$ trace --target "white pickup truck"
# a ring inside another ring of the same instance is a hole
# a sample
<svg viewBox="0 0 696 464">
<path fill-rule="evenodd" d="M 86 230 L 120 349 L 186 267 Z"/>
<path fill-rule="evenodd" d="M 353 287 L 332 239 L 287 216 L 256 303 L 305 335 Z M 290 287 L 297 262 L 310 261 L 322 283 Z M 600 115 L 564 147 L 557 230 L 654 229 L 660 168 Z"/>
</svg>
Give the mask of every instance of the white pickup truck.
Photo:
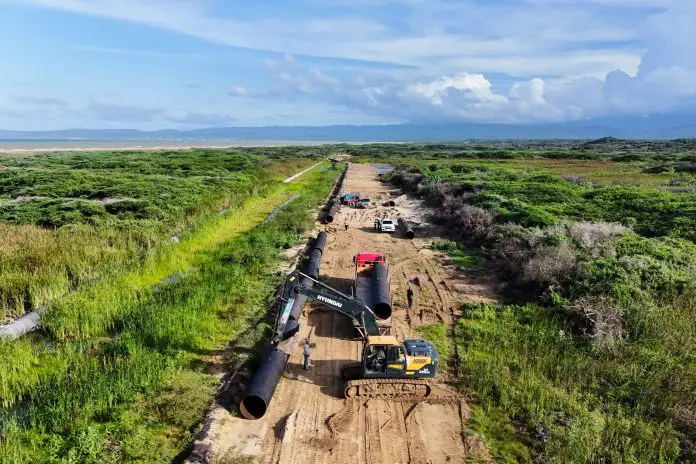
<svg viewBox="0 0 696 464">
<path fill-rule="evenodd" d="M 374 223 L 374 228 L 380 232 L 384 232 L 393 233 L 396 229 L 394 221 L 392 219 L 388 218 L 381 219 L 377 218 Z"/>
</svg>

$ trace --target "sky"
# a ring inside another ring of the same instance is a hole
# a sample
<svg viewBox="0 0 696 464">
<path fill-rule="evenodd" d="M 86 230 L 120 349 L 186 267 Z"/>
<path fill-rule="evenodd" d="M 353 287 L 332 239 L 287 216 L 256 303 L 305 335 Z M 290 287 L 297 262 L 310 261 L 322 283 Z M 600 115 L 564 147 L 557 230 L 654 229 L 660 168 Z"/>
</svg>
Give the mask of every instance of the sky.
<svg viewBox="0 0 696 464">
<path fill-rule="evenodd" d="M 0 130 L 45 130 L 79 128 L 189 129 L 226 126 L 426 124 L 484 122 L 521 124 L 550 123 L 613 117 L 696 113 L 696 0 L 266 0 L 255 2 L 232 0 L 0 0 Z"/>
</svg>

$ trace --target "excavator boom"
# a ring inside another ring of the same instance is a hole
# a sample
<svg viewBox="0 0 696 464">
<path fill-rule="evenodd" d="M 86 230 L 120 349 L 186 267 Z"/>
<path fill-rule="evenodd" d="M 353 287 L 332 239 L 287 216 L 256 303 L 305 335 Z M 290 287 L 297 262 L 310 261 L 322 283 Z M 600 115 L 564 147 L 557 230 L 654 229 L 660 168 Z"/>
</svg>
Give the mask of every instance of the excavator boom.
<svg viewBox="0 0 696 464">
<path fill-rule="evenodd" d="M 278 317 L 274 331 L 273 343 L 277 343 L 282 340 L 294 301 L 297 295 L 301 294 L 318 302 L 331 309 L 343 314 L 353 320 L 363 331 L 366 336 L 379 335 L 379 330 L 374 313 L 362 302 L 352 297 L 330 287 L 296 269 L 290 274 L 286 280 L 281 300 L 284 304 Z M 315 287 L 310 287 L 305 284 L 307 280 L 313 283 Z"/>
</svg>

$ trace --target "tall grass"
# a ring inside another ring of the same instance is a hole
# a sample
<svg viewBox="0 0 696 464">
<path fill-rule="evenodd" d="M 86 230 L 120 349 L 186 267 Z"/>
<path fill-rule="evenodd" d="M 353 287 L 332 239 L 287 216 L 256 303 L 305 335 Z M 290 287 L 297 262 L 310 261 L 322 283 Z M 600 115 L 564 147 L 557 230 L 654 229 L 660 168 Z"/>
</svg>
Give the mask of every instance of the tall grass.
<svg viewBox="0 0 696 464">
<path fill-rule="evenodd" d="M 336 176 L 335 172 L 308 174 L 289 189 L 300 193 L 301 197 L 268 223 L 258 226 L 265 213 L 273 209 L 272 200 L 278 200 L 288 193 L 281 190 L 265 199 L 250 200 L 238 211 L 198 231 L 199 235 L 179 244 L 180 248 L 194 254 L 195 271 L 130 300 L 134 305 L 128 313 L 123 312 L 113 325 L 110 336 L 61 342 L 50 348 L 24 339 L 18 344 L 0 346 L 3 359 L 2 373 L 5 402 L 1 421 L 4 437 L 0 457 L 1 462 L 168 462 L 188 444 L 214 389 L 214 376 L 206 373 L 207 361 L 222 349 L 228 341 L 247 331 L 266 309 L 278 282 L 274 270 L 282 255 L 281 250 L 295 243 L 312 220 L 308 211 L 322 200 Z M 126 289 L 120 289 L 123 299 L 130 295 Z"/>
</svg>

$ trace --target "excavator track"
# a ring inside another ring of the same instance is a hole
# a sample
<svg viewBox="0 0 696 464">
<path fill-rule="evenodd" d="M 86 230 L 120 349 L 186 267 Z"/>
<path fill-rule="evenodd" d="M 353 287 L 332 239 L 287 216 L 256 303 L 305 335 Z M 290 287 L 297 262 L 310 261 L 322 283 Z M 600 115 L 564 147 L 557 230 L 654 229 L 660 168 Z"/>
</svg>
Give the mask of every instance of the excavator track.
<svg viewBox="0 0 696 464">
<path fill-rule="evenodd" d="M 398 399 L 421 398 L 429 397 L 432 393 L 432 385 L 431 381 L 423 379 L 411 379 L 388 378 L 384 379 L 363 379 L 348 381 L 345 388 L 345 398 L 381 398 Z"/>
</svg>

